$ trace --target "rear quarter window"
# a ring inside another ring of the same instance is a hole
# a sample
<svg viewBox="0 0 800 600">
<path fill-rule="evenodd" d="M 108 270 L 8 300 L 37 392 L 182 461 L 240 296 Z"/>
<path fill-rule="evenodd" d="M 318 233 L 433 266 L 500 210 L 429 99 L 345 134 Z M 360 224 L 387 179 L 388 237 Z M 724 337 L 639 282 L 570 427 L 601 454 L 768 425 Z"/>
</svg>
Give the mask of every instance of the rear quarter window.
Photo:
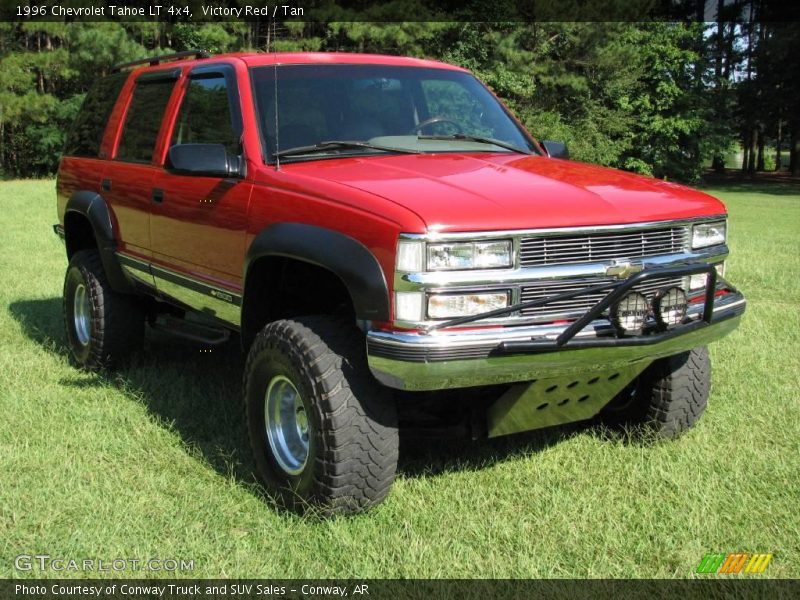
<svg viewBox="0 0 800 600">
<path fill-rule="evenodd" d="M 64 156 L 97 157 L 107 123 L 120 92 L 128 77 L 128 73 L 118 73 L 98 80 L 87 94 L 69 133 L 64 148 Z"/>
</svg>

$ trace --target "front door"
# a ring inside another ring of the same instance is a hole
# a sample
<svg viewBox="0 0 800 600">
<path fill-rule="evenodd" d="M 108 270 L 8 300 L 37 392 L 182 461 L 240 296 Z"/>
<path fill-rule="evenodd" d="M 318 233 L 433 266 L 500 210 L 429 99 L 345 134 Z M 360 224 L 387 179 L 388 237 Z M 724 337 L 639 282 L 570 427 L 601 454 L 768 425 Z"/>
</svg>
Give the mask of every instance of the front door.
<svg viewBox="0 0 800 600">
<path fill-rule="evenodd" d="M 153 181 L 150 229 L 152 253 L 152 269 L 159 291 L 203 312 L 238 326 L 248 204 L 253 185 L 244 179 L 197 176 L 171 173 L 167 164 L 158 170 Z M 195 66 L 184 83 L 184 92 L 171 133 L 169 147 L 179 144 L 223 144 L 231 156 L 241 155 L 242 119 L 235 73 L 231 65 L 224 64 Z"/>
</svg>

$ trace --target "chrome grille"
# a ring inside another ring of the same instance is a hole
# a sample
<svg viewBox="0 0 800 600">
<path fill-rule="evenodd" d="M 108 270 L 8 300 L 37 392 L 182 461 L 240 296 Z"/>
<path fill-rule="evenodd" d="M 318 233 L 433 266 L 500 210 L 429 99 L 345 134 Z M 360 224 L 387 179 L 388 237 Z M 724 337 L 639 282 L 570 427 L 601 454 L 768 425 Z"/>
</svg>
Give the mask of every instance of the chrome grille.
<svg viewBox="0 0 800 600">
<path fill-rule="evenodd" d="M 553 302 L 545 306 L 524 309 L 519 313 L 524 317 L 533 317 L 543 320 L 566 320 L 578 318 L 584 314 L 608 294 L 610 290 L 595 292 L 569 299 Z M 546 298 L 554 295 L 574 291 L 590 286 L 613 281 L 605 278 L 590 278 L 580 280 L 544 282 L 532 285 L 527 285 L 521 288 L 520 302 L 524 302 Z M 676 286 L 685 288 L 686 283 L 683 278 L 668 278 L 670 279 L 648 280 L 634 287 L 634 290 L 642 292 L 650 301 L 657 290 Z"/>
<path fill-rule="evenodd" d="M 686 250 L 688 246 L 689 226 L 674 226 L 633 232 L 629 230 L 614 232 L 603 232 L 586 234 L 525 237 L 520 240 L 520 255 L 521 265 L 525 267 L 534 267 L 636 259 L 644 257 L 680 253 Z"/>
</svg>

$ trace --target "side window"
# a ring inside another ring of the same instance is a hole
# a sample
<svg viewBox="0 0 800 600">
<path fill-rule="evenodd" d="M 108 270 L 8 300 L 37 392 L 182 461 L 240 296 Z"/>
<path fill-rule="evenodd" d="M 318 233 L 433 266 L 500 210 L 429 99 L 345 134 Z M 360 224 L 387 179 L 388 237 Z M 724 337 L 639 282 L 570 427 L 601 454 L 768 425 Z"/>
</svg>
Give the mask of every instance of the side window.
<svg viewBox="0 0 800 600">
<path fill-rule="evenodd" d="M 118 73 L 98 80 L 87 94 L 85 99 L 68 135 L 64 149 L 64 155 L 70 156 L 93 157 L 98 156 L 105 128 L 119 94 L 127 79 L 129 73 Z"/>
<path fill-rule="evenodd" d="M 230 155 L 240 154 L 239 138 L 233 126 L 232 114 L 226 79 L 223 75 L 215 73 L 191 79 L 179 111 L 170 145 L 185 144 L 223 144 Z"/>
<path fill-rule="evenodd" d="M 116 156 L 118 160 L 137 162 L 150 162 L 154 152 L 158 134 L 163 116 L 169 99 L 175 83 L 174 79 L 158 79 L 154 80 L 137 81 L 127 113 Z"/>
</svg>

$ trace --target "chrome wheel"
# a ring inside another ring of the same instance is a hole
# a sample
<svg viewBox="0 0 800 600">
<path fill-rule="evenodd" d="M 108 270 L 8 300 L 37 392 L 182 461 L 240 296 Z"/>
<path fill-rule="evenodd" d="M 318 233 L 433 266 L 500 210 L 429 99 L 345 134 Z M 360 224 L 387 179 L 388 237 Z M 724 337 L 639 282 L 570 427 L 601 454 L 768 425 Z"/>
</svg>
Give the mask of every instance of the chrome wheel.
<svg viewBox="0 0 800 600">
<path fill-rule="evenodd" d="M 78 284 L 75 290 L 73 305 L 73 318 L 75 334 L 79 343 L 83 346 L 87 346 L 90 340 L 91 316 L 91 310 L 89 298 L 85 284 Z"/>
<path fill-rule="evenodd" d="M 309 449 L 309 432 L 308 417 L 301 396 L 292 382 L 285 376 L 279 375 L 272 378 L 267 388 L 264 404 L 264 416 L 267 439 L 273 456 L 280 467 L 289 475 L 296 475 L 303 471 L 308 459 Z"/>
</svg>

